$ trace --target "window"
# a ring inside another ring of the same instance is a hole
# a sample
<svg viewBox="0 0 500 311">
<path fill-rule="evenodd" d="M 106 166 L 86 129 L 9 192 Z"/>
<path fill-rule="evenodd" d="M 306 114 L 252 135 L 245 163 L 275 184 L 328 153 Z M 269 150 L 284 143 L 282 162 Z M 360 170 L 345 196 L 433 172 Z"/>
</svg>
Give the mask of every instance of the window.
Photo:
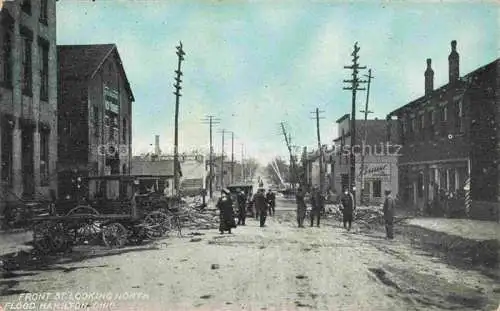
<svg viewBox="0 0 500 311">
<path fill-rule="evenodd" d="M 127 121 L 124 117 L 122 125 L 122 140 L 125 144 L 127 141 Z"/>
<path fill-rule="evenodd" d="M 40 22 L 47 24 L 48 16 L 48 0 L 40 0 L 40 18 L 39 16 Z"/>
<path fill-rule="evenodd" d="M 7 27 L 3 33 L 2 55 L 1 59 L 3 59 L 2 66 L 1 71 L 2 69 L 2 74 L 1 79 L 5 86 L 12 86 L 12 65 L 13 67 L 12 60 L 12 33 Z"/>
<path fill-rule="evenodd" d="M 97 138 L 99 135 L 100 130 L 99 121 L 99 110 L 98 106 L 93 106 L 93 118 L 94 130 L 94 134 Z"/>
<path fill-rule="evenodd" d="M 49 67 L 48 69 L 49 63 L 49 43 L 44 40 L 39 40 L 39 49 L 40 63 L 39 63 L 41 83 L 40 88 L 40 96 L 41 100 L 48 100 L 48 75 Z"/>
<path fill-rule="evenodd" d="M 32 45 L 31 47 L 32 41 L 32 36 L 27 31 L 23 31 L 22 36 L 22 43 L 21 47 L 22 51 L 22 55 L 21 77 L 22 81 L 23 93 L 32 96 Z"/>
<path fill-rule="evenodd" d="M 21 8 L 25 13 L 30 14 L 31 14 L 31 0 L 22 0 L 22 3 Z"/>
<path fill-rule="evenodd" d="M 422 198 L 424 195 L 424 175 L 423 173 L 419 173 L 418 175 L 417 186 L 417 194 L 419 198 Z"/>
<path fill-rule="evenodd" d="M 50 132 L 46 131 L 42 131 L 40 135 L 40 172 L 41 186 L 45 186 L 49 184 L 49 143 L 50 139 L 49 134 Z"/>
<path fill-rule="evenodd" d="M 374 180 L 373 183 L 373 197 L 378 198 L 382 197 L 382 185 L 381 180 Z"/>
<path fill-rule="evenodd" d="M 448 117 L 447 119 L 448 110 L 446 105 L 444 105 L 441 109 L 441 121 L 443 122 L 447 121 Z"/>
<path fill-rule="evenodd" d="M 416 121 L 415 117 L 412 117 L 411 120 L 411 131 L 412 133 L 416 132 Z"/>
<path fill-rule="evenodd" d="M 434 110 L 433 109 L 430 113 L 430 117 L 431 125 L 434 125 L 436 122 L 436 111 Z"/>
<path fill-rule="evenodd" d="M 463 115 L 464 117 L 463 110 L 463 104 L 461 100 L 455 103 L 456 107 L 456 111 L 457 115 L 456 122 L 457 131 L 460 133 L 464 132 L 464 128 Z"/>
<path fill-rule="evenodd" d="M 13 135 L 12 127 L 8 124 L 2 127 L 1 140 L 2 138 L 1 161 L 2 169 L 1 174 L 3 184 L 4 183 L 10 187 L 14 184 L 12 183 L 13 165 L 13 139 L 12 135 Z"/>
<path fill-rule="evenodd" d="M 422 114 L 418 117 L 420 118 L 419 124 L 420 122 L 420 128 L 423 129 L 425 128 L 425 116 L 426 115 Z"/>
</svg>

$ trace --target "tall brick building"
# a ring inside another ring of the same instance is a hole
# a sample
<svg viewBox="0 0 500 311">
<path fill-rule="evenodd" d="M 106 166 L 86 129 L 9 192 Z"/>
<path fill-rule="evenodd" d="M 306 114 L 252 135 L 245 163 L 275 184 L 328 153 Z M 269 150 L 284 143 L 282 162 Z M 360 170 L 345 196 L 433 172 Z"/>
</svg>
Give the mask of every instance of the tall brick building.
<svg viewBox="0 0 500 311">
<path fill-rule="evenodd" d="M 98 45 L 78 45 L 58 46 L 59 74 L 59 163 L 58 167 L 60 196 L 72 195 L 75 190 L 71 181 L 78 177 L 129 174 L 132 159 L 131 152 L 132 103 L 134 98 L 119 55 L 116 45 L 112 44 L 100 44 Z M 83 185 L 83 193 L 88 186 L 91 197 L 102 186 L 93 180 L 92 184 Z"/>
<path fill-rule="evenodd" d="M 403 146 L 399 164 L 399 187 L 400 197 L 405 204 L 433 214 L 439 214 L 446 196 L 461 200 L 465 215 L 469 212 L 471 217 L 483 219 L 491 219 L 497 217 L 500 204 L 500 178 L 499 174 L 500 152 L 498 131 L 499 125 L 499 110 L 498 91 L 500 58 L 461 77 L 459 73 L 459 58 L 456 41 L 452 41 L 449 57 L 449 83 L 437 89 L 433 88 L 434 73 L 431 67 L 431 59 L 427 59 L 427 69 L 424 75 L 425 95 L 390 113 L 387 118 L 397 117 L 402 134 L 401 138 Z M 465 208 L 470 205 L 470 210 Z"/>
<path fill-rule="evenodd" d="M 21 0 L 4 2 L 0 15 L 0 147 L 1 161 L 0 172 L 1 180 L 0 217 L 6 204 L 18 202 L 20 197 L 26 200 L 34 199 L 49 198 L 51 189 L 56 190 L 57 186 L 56 164 L 57 158 L 57 83 L 56 40 L 56 7 L 55 0 L 46 0 L 38 1 Z"/>
</svg>

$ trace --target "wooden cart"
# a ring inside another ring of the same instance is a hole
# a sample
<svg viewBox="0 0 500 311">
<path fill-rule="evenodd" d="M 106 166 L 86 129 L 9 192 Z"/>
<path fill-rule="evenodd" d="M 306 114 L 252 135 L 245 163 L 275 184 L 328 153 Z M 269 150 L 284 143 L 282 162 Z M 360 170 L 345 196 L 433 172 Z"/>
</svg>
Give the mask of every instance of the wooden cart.
<svg viewBox="0 0 500 311">
<path fill-rule="evenodd" d="M 33 244 L 35 249 L 43 253 L 50 253 L 66 251 L 74 245 L 83 244 L 93 244 L 101 241 L 110 248 L 121 247 L 128 242 L 140 243 L 145 239 L 154 239 L 163 237 L 166 233 L 172 229 L 171 218 L 167 204 L 158 204 L 158 196 L 151 194 L 142 195 L 137 193 L 140 178 L 161 178 L 161 176 L 129 176 L 115 175 L 109 176 L 91 177 L 87 178 L 88 189 L 96 190 L 97 195 L 90 196 L 85 200 L 80 202 L 69 209 L 67 204 L 59 204 L 52 215 L 34 217 L 32 221 L 33 227 Z"/>
</svg>

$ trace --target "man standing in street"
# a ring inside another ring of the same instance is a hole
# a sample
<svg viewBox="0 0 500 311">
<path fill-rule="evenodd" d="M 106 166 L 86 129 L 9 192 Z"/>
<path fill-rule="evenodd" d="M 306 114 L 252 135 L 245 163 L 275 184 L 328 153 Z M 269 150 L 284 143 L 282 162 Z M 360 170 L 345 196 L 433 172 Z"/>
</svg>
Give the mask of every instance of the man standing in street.
<svg viewBox="0 0 500 311">
<path fill-rule="evenodd" d="M 350 230 L 352 225 L 354 208 L 354 199 L 352 193 L 347 190 L 345 190 L 344 195 L 341 200 L 341 210 L 343 214 L 343 225 L 349 232 Z"/>
<path fill-rule="evenodd" d="M 233 202 L 232 202 L 229 190 L 223 188 L 221 195 L 217 204 L 217 208 L 219 209 L 220 215 L 220 223 L 219 230 L 222 235 L 226 230 L 231 235 L 231 229 L 236 227 L 233 211 Z"/>
<path fill-rule="evenodd" d="M 296 196 L 297 212 L 297 217 L 298 227 L 303 229 L 304 225 L 303 223 L 306 216 L 305 192 L 300 186 L 297 190 Z"/>
<path fill-rule="evenodd" d="M 244 191 L 238 191 L 237 195 L 238 207 L 238 225 L 245 225 L 246 213 L 246 197 Z"/>
<path fill-rule="evenodd" d="M 323 206 L 324 201 L 321 192 L 317 186 L 315 186 L 313 190 L 311 198 L 312 208 L 310 216 L 311 226 L 312 228 L 314 224 L 314 218 L 317 217 L 317 227 L 319 227 L 320 223 L 320 217 Z"/>
<path fill-rule="evenodd" d="M 266 198 L 269 204 L 269 212 L 270 216 L 274 216 L 275 212 L 275 194 L 271 191 L 273 190 L 269 189 L 266 195 Z"/>
<path fill-rule="evenodd" d="M 256 211 L 259 213 L 260 225 L 260 227 L 264 227 L 267 215 L 268 204 L 265 195 L 265 189 L 261 188 L 260 187 L 254 197 L 254 203 Z"/>
<path fill-rule="evenodd" d="M 391 195 L 391 190 L 386 188 L 385 193 L 385 198 L 383 208 L 384 218 L 386 231 L 387 239 L 393 240 L 391 239 L 395 238 L 393 236 L 393 224 L 394 218 L 395 202 L 392 196 Z"/>
</svg>

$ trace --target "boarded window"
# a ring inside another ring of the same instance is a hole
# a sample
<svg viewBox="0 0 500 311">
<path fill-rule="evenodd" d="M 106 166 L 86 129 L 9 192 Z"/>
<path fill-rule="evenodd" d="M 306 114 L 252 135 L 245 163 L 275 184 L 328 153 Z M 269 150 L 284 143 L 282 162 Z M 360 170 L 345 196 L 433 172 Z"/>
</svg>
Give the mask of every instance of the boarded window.
<svg viewBox="0 0 500 311">
<path fill-rule="evenodd" d="M 382 184 L 381 180 L 374 180 L 373 183 L 373 197 L 378 198 L 382 197 Z"/>
</svg>

